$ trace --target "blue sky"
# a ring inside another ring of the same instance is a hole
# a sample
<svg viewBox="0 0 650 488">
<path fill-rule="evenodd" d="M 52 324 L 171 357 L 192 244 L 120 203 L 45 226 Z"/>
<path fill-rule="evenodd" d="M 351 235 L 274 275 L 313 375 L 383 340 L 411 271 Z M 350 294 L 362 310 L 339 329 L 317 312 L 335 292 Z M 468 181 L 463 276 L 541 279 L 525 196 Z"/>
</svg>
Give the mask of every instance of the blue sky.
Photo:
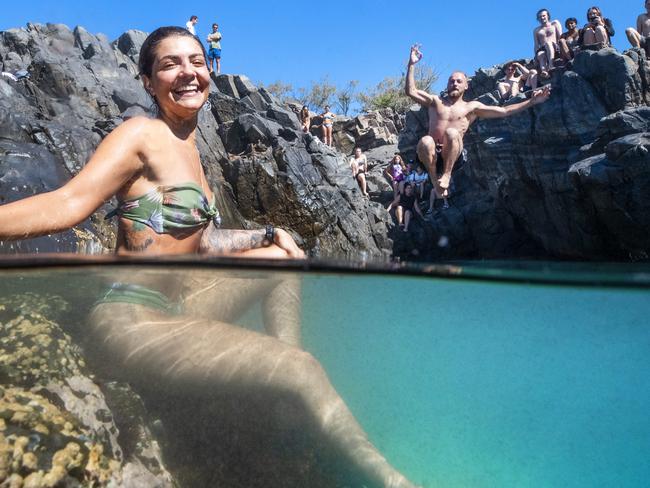
<svg viewBox="0 0 650 488">
<path fill-rule="evenodd" d="M 60 22 L 71 26 L 81 25 L 93 33 L 104 32 L 111 40 L 131 28 L 149 32 L 160 25 L 183 25 L 192 13 L 198 16 L 197 33 L 204 39 L 213 21 L 219 22 L 223 37 L 223 72 L 247 74 L 253 81 L 269 83 L 279 80 L 298 86 L 307 86 L 311 80 L 318 80 L 326 76 L 340 87 L 351 79 L 359 80 L 361 88 L 374 85 L 387 76 L 398 75 L 404 68 L 410 44 L 417 42 L 422 44 L 426 62 L 446 78 L 451 71 L 459 69 L 472 74 L 477 68 L 503 62 L 511 58 L 530 57 L 532 53 L 532 29 L 536 26 L 535 13 L 541 7 L 549 8 L 553 19 L 559 19 L 563 26 L 565 17 L 577 17 L 580 25 L 586 22 L 586 9 L 594 4 L 581 1 L 544 0 L 540 3 L 517 0 L 503 0 L 495 3 L 473 0 L 443 2 L 414 0 L 407 2 L 357 0 L 318 2 L 291 0 L 268 2 L 253 0 L 245 2 L 183 2 L 162 0 L 122 1 L 31 0 L 27 2 L 3 1 L 0 30 L 23 26 L 28 22 Z M 616 31 L 613 44 L 620 50 L 628 48 L 624 27 L 634 26 L 637 15 L 644 10 L 643 0 L 609 0 L 598 3 L 605 16 L 613 20 Z"/>
</svg>

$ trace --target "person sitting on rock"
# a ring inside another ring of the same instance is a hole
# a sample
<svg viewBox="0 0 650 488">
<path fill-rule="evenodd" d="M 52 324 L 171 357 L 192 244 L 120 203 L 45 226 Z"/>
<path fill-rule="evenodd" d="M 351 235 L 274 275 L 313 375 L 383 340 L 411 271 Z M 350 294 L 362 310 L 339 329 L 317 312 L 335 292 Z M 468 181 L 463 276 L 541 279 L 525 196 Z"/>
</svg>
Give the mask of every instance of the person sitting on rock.
<svg viewBox="0 0 650 488">
<path fill-rule="evenodd" d="M 600 49 L 611 45 L 611 38 L 615 33 L 611 19 L 604 18 L 599 7 L 594 6 L 589 8 L 587 12 L 587 17 L 588 23 L 580 30 L 579 45 L 581 49 Z"/>
<path fill-rule="evenodd" d="M 299 113 L 299 117 L 302 131 L 306 133 L 309 132 L 311 121 L 311 117 L 310 112 L 307 106 L 303 104 L 303 106 Z"/>
<path fill-rule="evenodd" d="M 221 44 L 222 34 L 218 30 L 218 24 L 214 23 L 212 26 L 212 32 L 207 37 L 208 45 L 209 43 L 208 58 L 210 63 L 210 67 L 209 71 L 210 73 L 214 72 L 214 65 L 216 61 L 216 73 L 219 74 L 220 72 L 221 60 Z"/>
<path fill-rule="evenodd" d="M 319 115 L 322 119 L 322 127 L 323 141 L 326 145 L 331 146 L 333 145 L 332 141 L 333 125 L 334 118 L 336 117 L 334 113 L 330 111 L 329 105 L 325 105 L 323 113 Z"/>
<path fill-rule="evenodd" d="M 388 178 L 393 189 L 393 197 L 395 200 L 403 187 L 403 182 L 405 178 L 406 167 L 400 154 L 396 152 L 394 156 L 390 161 L 384 172 Z"/>
<path fill-rule="evenodd" d="M 574 58 L 575 54 L 579 48 L 579 44 L 580 32 L 577 28 L 577 19 L 572 17 L 566 19 L 565 24 L 567 31 L 562 34 L 559 42 L 560 56 L 565 62 L 569 62 Z"/>
<path fill-rule="evenodd" d="M 548 85 L 541 89 L 534 90 L 530 99 L 506 106 L 488 106 L 475 100 L 467 102 L 462 97 L 468 87 L 467 75 L 459 71 L 454 72 L 448 79 L 446 96 L 440 97 L 418 89 L 415 82 L 414 66 L 422 57 L 418 46 L 414 44 L 411 48 L 407 69 L 405 92 L 412 99 L 428 109 L 429 126 L 427 135 L 423 136 L 419 142 L 416 149 L 419 160 L 425 165 L 433 184 L 439 186 L 441 196 L 448 197 L 451 177 L 454 166 L 463 153 L 463 138 L 469 127 L 477 118 L 500 118 L 510 116 L 543 102 L 549 98 L 551 89 Z M 441 166 L 442 174 L 437 174 L 437 165 Z"/>
<path fill-rule="evenodd" d="M 195 26 L 198 22 L 198 18 L 196 15 L 192 15 L 186 24 L 186 28 L 192 35 L 196 35 Z"/>
<path fill-rule="evenodd" d="M 533 89 L 537 89 L 537 71 L 533 69 L 529 70 L 525 66 L 515 61 L 506 64 L 504 68 L 505 73 L 505 77 L 498 81 L 497 85 L 497 89 L 502 100 L 506 101 L 522 92 L 527 88 Z"/>
<path fill-rule="evenodd" d="M 399 227 L 403 229 L 404 232 L 408 232 L 409 225 L 415 211 L 422 219 L 424 217 L 418 203 L 412 184 L 408 183 L 404 185 L 403 192 L 398 194 L 397 196 L 389 206 L 387 212 L 394 208 L 398 224 Z"/>
<path fill-rule="evenodd" d="M 183 27 L 162 27 L 153 31 L 143 42 L 139 57 L 139 70 L 143 85 L 157 107 L 156 117 L 136 116 L 122 123 L 103 140 L 82 170 L 61 188 L 0 206 L 0 240 L 18 240 L 67 230 L 85 220 L 102 205 L 116 196 L 118 205 L 113 214 L 118 217 L 117 254 L 150 257 L 192 254 L 271 258 L 304 258 L 304 254 L 288 232 L 269 225 L 259 230 L 232 230 L 219 228 L 217 201 L 206 179 L 196 142 L 199 115 L 209 96 L 210 82 L 205 49 L 199 39 Z M 102 348 L 121 373 L 142 382 L 153 382 L 165 388 L 207 395 L 230 390 L 264 391 L 287 395 L 304 414 L 323 443 L 342 453 L 372 485 L 399 488 L 415 487 L 376 450 L 316 359 L 300 347 L 295 333 L 276 329 L 264 334 L 213 319 L 184 314 L 182 298 L 202 290 L 181 288 L 175 281 L 176 273 L 170 272 L 154 279 L 155 289 L 145 274 L 129 273 L 129 283 L 115 282 L 94 308 L 88 333 L 94 336 L 90 342 Z"/>
<path fill-rule="evenodd" d="M 367 159 L 359 146 L 354 149 L 354 155 L 350 159 L 349 163 L 351 168 L 353 177 L 357 182 L 361 190 L 364 197 L 368 197 L 367 188 L 366 176 L 368 168 L 367 165 Z"/>
<path fill-rule="evenodd" d="M 630 43 L 633 47 L 642 48 L 647 52 L 649 47 L 647 39 L 650 35 L 650 0 L 645 0 L 645 4 L 646 12 L 641 14 L 637 17 L 636 28 L 637 29 L 630 27 L 626 29 L 626 34 Z"/>
<path fill-rule="evenodd" d="M 415 193 L 421 201 L 424 197 L 424 191 L 426 186 L 429 179 L 428 175 L 424 167 L 421 163 L 415 164 L 415 169 L 409 173 L 405 180 L 405 184 L 410 184 L 414 186 Z"/>
<path fill-rule="evenodd" d="M 540 9 L 537 13 L 537 19 L 540 25 L 533 30 L 535 58 L 540 68 L 540 76 L 545 79 L 549 77 L 549 72 L 554 66 L 554 60 L 558 51 L 558 44 L 562 33 L 562 29 L 559 21 L 555 20 L 551 21 L 550 12 L 546 9 Z"/>
</svg>

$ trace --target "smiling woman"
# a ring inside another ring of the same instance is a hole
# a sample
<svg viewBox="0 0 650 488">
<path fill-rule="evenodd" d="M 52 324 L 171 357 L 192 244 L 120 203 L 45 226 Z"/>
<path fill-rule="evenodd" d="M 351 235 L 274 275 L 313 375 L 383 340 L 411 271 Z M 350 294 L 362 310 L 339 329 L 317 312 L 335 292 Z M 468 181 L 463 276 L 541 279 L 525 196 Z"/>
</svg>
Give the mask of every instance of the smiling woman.
<svg viewBox="0 0 650 488">
<path fill-rule="evenodd" d="M 144 85 L 159 110 L 156 118 L 136 117 L 121 124 L 102 142 L 83 170 L 62 188 L 0 207 L 0 239 L 19 239 L 64 230 L 84 220 L 104 202 L 116 194 L 119 205 L 111 214 L 119 216 L 117 253 L 162 254 L 199 253 L 271 258 L 300 258 L 305 256 L 287 232 L 272 226 L 252 231 L 219 229 L 215 197 L 207 183 L 195 142 L 198 114 L 209 96 L 209 78 L 204 49 L 197 38 L 181 27 L 163 27 L 154 31 L 143 43 L 139 66 Z M 232 289 L 210 280 L 187 282 L 168 272 L 160 277 L 139 275 L 115 280 L 95 304 L 89 329 L 93 342 L 133 379 L 143 370 L 158 376 L 169 387 L 197 386 L 203 392 L 235 387 L 286 392 L 298 400 L 313 421 L 316 432 L 349 459 L 363 477 L 382 487 L 405 488 L 413 486 L 382 457 L 370 442 L 316 360 L 300 348 L 299 318 L 300 282 L 283 278 L 262 284 L 270 291 L 267 334 L 252 332 L 230 324 L 217 311 L 210 312 L 217 302 L 234 309 L 260 292 L 260 280 L 247 280 Z M 188 307 L 201 296 L 200 307 Z"/>
<path fill-rule="evenodd" d="M 135 117 L 123 123 L 104 139 L 82 171 L 60 189 L 0 207 L 0 238 L 7 240 L 33 237 L 65 230 L 86 219 L 101 205 L 115 195 L 120 205 L 111 214 L 119 216 L 118 235 L 116 247 L 118 254 L 140 253 L 161 254 L 197 253 L 270 258 L 297 258 L 305 256 L 286 231 L 269 226 L 265 229 L 249 231 L 218 229 L 218 210 L 201 165 L 195 135 L 199 112 L 209 96 L 209 78 L 204 48 L 197 38 L 181 27 L 160 27 L 149 36 L 142 45 L 139 67 L 145 88 L 152 97 L 158 109 L 157 118 Z"/>
</svg>

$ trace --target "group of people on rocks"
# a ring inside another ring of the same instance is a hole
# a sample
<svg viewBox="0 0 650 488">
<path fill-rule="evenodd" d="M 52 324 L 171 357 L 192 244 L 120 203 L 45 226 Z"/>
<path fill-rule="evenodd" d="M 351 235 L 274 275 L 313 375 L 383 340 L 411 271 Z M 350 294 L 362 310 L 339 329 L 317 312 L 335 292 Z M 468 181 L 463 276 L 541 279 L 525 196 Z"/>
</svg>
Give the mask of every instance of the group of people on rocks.
<svg viewBox="0 0 650 488">
<path fill-rule="evenodd" d="M 529 66 L 525 66 L 515 60 L 504 65 L 505 76 L 498 82 L 497 89 L 501 100 L 505 101 L 516 95 L 529 89 L 535 90 L 542 81 L 549 79 L 552 71 L 571 66 L 576 54 L 582 50 L 596 50 L 611 46 L 611 39 L 615 33 L 613 22 L 603 14 L 599 6 L 592 6 L 587 10 L 586 17 L 587 22 L 582 28 L 578 28 L 578 20 L 574 17 L 567 18 L 564 23 L 566 31 L 562 32 L 562 26 L 558 20 L 552 20 L 549 10 L 545 8 L 539 10 L 536 15 L 539 25 L 533 30 L 534 46 L 534 56 Z M 650 0 L 645 0 L 646 12 L 639 15 L 637 19 L 636 28 L 630 27 L 626 29 L 626 35 L 632 47 L 647 49 L 646 39 L 650 36 Z"/>
<path fill-rule="evenodd" d="M 398 225 L 404 232 L 408 232 L 410 223 L 415 214 L 424 219 L 425 217 L 420 206 L 428 203 L 427 215 L 432 214 L 436 199 L 443 199 L 443 210 L 449 207 L 447 197 L 442 195 L 436 187 L 431 182 L 429 176 L 421 162 L 410 161 L 405 165 L 400 153 L 396 153 L 384 171 L 393 188 L 393 200 L 389 205 L 387 210 L 395 209 L 395 214 Z"/>
<path fill-rule="evenodd" d="M 320 125 L 323 143 L 329 146 L 333 146 L 333 141 L 332 137 L 333 133 L 333 125 L 336 114 L 333 113 L 329 105 L 325 105 L 322 113 L 317 116 L 321 121 Z M 303 132 L 309 132 L 312 126 L 312 118 L 309 109 L 305 104 L 299 112 L 300 121 Z"/>
<path fill-rule="evenodd" d="M 497 84 L 498 93 L 504 101 L 526 90 L 531 89 L 530 97 L 520 102 L 501 106 L 488 106 L 476 100 L 464 101 L 463 96 L 468 87 L 468 75 L 459 71 L 452 73 L 448 80 L 446 91 L 442 96 L 432 95 L 416 87 L 413 67 L 424 57 L 418 44 L 412 46 L 407 67 L 405 91 L 408 96 L 428 110 L 429 122 L 428 133 L 420 139 L 416 148 L 417 157 L 427 170 L 433 186 L 434 194 L 448 199 L 452 172 L 455 165 L 464 155 L 463 137 L 472 123 L 479 118 L 498 118 L 511 116 L 547 100 L 551 93 L 550 83 L 538 89 L 539 80 L 549 80 L 551 70 L 570 65 L 578 50 L 597 50 L 611 46 L 611 38 L 614 34 L 613 23 L 605 17 L 599 7 L 593 6 L 587 10 L 587 23 L 579 30 L 577 18 L 569 18 L 564 22 L 568 31 L 564 32 L 558 20 L 551 20 L 549 9 L 540 9 L 537 13 L 539 25 L 534 31 L 534 64 L 527 67 L 516 61 L 505 64 L 505 75 Z M 626 34 L 632 46 L 645 49 L 648 55 L 648 38 L 650 34 L 650 0 L 645 0 L 646 12 L 638 15 L 636 28 L 626 28 Z M 391 175 L 393 184 L 396 177 Z M 416 213 L 420 210 L 413 205 Z"/>
<path fill-rule="evenodd" d="M 578 29 L 578 20 L 574 17 L 567 18 L 564 24 L 567 30 L 563 33 L 561 23 L 557 20 L 551 20 L 551 15 L 548 9 L 540 9 L 537 13 L 538 26 L 533 30 L 534 46 L 534 61 L 539 68 L 539 78 L 548 79 L 552 70 L 570 65 L 577 52 L 581 50 L 595 50 L 611 46 L 611 38 L 615 33 L 612 21 L 603 16 L 601 9 L 595 5 L 588 9 L 586 14 L 587 22 L 582 28 Z M 534 71 L 531 76 L 536 76 L 538 71 Z M 535 87 L 535 80 L 530 83 Z"/>
<path fill-rule="evenodd" d="M 207 57 L 209 65 L 209 73 L 217 72 L 218 75 L 221 71 L 221 43 L 222 35 L 219 31 L 219 27 L 217 23 L 212 23 L 212 31 L 206 38 L 208 46 L 207 53 Z M 192 15 L 185 25 L 187 30 L 194 35 L 196 35 L 196 31 L 195 26 L 198 22 L 198 16 Z M 215 63 L 216 65 L 216 71 L 215 68 Z"/>
<path fill-rule="evenodd" d="M 399 227 L 405 232 L 408 232 L 410 222 L 415 213 L 424 218 L 420 205 L 428 203 L 427 215 L 433 212 L 436 199 L 443 199 L 443 210 L 449 207 L 447 197 L 441 195 L 431 183 L 427 172 L 423 165 L 412 160 L 405 164 L 401 155 L 397 152 L 385 168 L 384 173 L 391 185 L 393 191 L 392 200 L 387 209 L 389 213 L 394 208 Z M 349 158 L 349 164 L 352 174 L 365 198 L 369 198 L 367 187 L 368 160 L 360 147 L 355 147 L 353 155 Z"/>
</svg>

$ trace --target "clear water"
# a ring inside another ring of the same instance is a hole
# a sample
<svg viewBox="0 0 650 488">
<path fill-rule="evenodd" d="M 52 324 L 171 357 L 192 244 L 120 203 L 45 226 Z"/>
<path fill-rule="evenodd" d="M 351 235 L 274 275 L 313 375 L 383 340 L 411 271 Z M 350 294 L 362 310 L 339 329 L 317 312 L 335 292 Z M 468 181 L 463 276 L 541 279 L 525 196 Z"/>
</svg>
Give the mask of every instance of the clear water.
<svg viewBox="0 0 650 488">
<path fill-rule="evenodd" d="M 307 348 L 322 361 L 332 380 L 382 452 L 409 477 L 427 487 L 646 487 L 650 478 L 650 293 L 646 290 L 584 288 L 427 279 L 323 276 L 305 280 L 304 319 Z"/>
<path fill-rule="evenodd" d="M 302 329 L 305 348 L 321 361 L 331 380 L 380 451 L 404 474 L 425 487 L 646 487 L 650 476 L 650 288 L 617 286 L 605 287 L 365 274 L 305 273 L 302 278 Z M 87 269 L 19 270 L 4 271 L 0 280 L 0 298 L 27 290 L 60 294 L 78 306 L 69 311 L 69 323 L 78 322 L 101 290 L 103 281 L 115 274 L 146 274 L 148 268 L 122 270 L 100 267 Z M 244 327 L 261 328 L 260 305 L 252 304 L 236 322 Z M 237 271 L 239 278 L 259 279 L 266 271 Z M 226 273 L 217 269 L 203 273 Z M 175 277 L 184 272 L 175 268 Z"/>
</svg>

